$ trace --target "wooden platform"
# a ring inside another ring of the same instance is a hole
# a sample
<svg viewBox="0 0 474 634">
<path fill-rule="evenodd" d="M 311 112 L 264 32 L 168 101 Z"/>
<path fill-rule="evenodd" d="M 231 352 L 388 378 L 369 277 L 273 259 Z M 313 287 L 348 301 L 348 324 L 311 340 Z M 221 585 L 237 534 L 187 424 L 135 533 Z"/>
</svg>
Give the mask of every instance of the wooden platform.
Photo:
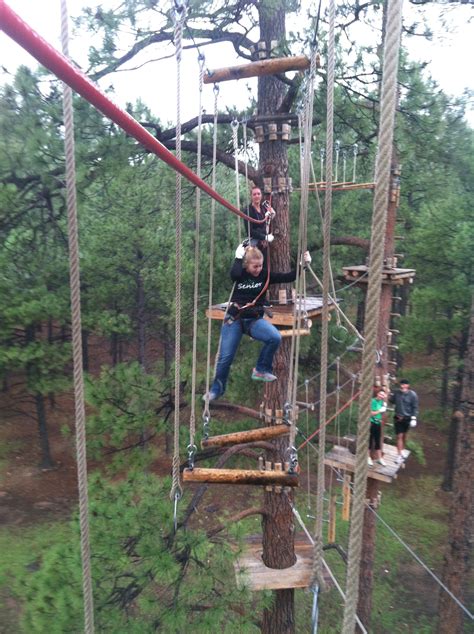
<svg viewBox="0 0 474 634">
<path fill-rule="evenodd" d="M 295 552 L 297 560 L 293 566 L 283 569 L 272 569 L 264 565 L 262 559 L 262 535 L 249 536 L 246 540 L 246 547 L 234 564 L 237 586 L 241 588 L 246 587 L 253 591 L 268 590 L 274 590 L 292 588 L 305 588 L 310 586 L 312 574 L 313 547 L 304 533 L 297 533 L 295 537 Z M 330 578 L 325 573 L 325 580 L 328 587 L 332 585 Z"/>
<path fill-rule="evenodd" d="M 368 468 L 368 477 L 389 483 L 396 479 L 400 468 L 404 468 L 404 462 L 400 464 L 395 461 L 398 454 L 396 447 L 383 443 L 383 458 L 387 465 L 382 466 L 374 462 L 374 466 Z M 325 456 L 324 464 L 353 473 L 355 470 L 355 455 L 351 453 L 348 448 L 335 445 Z"/>
<path fill-rule="evenodd" d="M 294 323 L 294 303 L 281 304 L 275 303 L 270 305 L 267 310 L 271 313 L 271 316 L 267 315 L 263 317 L 276 326 L 293 327 Z M 321 296 L 306 297 L 304 301 L 298 300 L 297 309 L 300 308 L 302 313 L 302 318 L 298 321 L 302 328 L 305 324 L 305 318 L 310 320 L 320 316 L 322 312 L 323 300 Z M 218 320 L 223 320 L 227 305 L 226 302 L 221 304 L 217 304 L 206 310 L 206 316 Z M 329 303 L 329 311 L 334 310 L 335 304 Z"/>
<path fill-rule="evenodd" d="M 393 268 L 383 268 L 382 273 L 382 283 L 397 285 L 412 284 L 416 273 L 415 269 Z M 356 265 L 342 268 L 345 280 L 352 283 L 357 282 L 368 284 L 369 275 L 367 275 L 369 268 L 367 265 Z"/>
</svg>

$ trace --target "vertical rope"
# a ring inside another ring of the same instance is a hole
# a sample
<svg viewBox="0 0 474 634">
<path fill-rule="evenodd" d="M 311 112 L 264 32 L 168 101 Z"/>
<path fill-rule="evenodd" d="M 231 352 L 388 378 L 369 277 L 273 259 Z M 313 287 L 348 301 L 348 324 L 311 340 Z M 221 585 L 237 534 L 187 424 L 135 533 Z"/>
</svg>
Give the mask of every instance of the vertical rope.
<svg viewBox="0 0 474 634">
<path fill-rule="evenodd" d="M 180 419 L 180 353 L 181 331 L 181 289 L 182 267 L 181 257 L 182 245 L 182 175 L 176 171 L 175 236 L 176 281 L 175 286 L 176 305 L 175 312 L 175 376 L 174 387 L 175 395 L 174 418 L 174 451 L 172 465 L 172 485 L 170 497 L 176 500 L 180 498 L 182 493 L 180 481 L 179 433 Z M 185 5 L 175 5 L 175 40 L 177 107 L 176 140 L 176 158 L 181 161 L 181 66 L 182 44 L 182 33 L 185 15 Z"/>
<path fill-rule="evenodd" d="M 72 328 L 73 370 L 76 434 L 76 453 L 79 499 L 79 514 L 81 542 L 82 581 L 84 604 L 84 631 L 88 634 L 94 634 L 94 613 L 91 572 L 91 563 L 88 506 L 87 468 L 83 364 L 81 312 L 79 243 L 78 232 L 75 169 L 75 153 L 72 91 L 70 87 L 63 83 L 63 111 L 65 132 L 66 194 L 67 199 L 69 258 Z M 61 34 L 62 50 L 65 57 L 69 59 L 69 44 L 67 0 L 61 0 Z"/>
<path fill-rule="evenodd" d="M 237 119 L 234 119 L 231 124 L 234 156 L 235 183 L 236 191 L 236 207 L 240 209 L 240 182 L 239 177 L 238 154 L 238 133 L 239 123 Z M 240 217 L 237 217 L 238 237 L 239 244 L 242 242 L 241 225 L 242 222 Z"/>
<path fill-rule="evenodd" d="M 205 405 L 203 415 L 204 419 L 208 421 L 210 416 L 209 407 L 209 398 L 211 355 L 211 345 L 212 325 L 211 312 L 213 296 L 213 279 L 214 257 L 214 250 L 215 214 L 216 204 L 214 200 L 211 200 L 211 215 L 210 234 L 209 257 L 209 283 L 208 306 L 209 310 L 208 314 L 207 347 L 206 380 Z M 212 187 L 215 188 L 216 184 L 217 140 L 218 99 L 219 87 L 215 83 L 214 90 L 213 148 L 212 169 Z"/>
<path fill-rule="evenodd" d="M 197 366 L 196 362 L 197 352 L 198 314 L 199 292 L 199 274 L 200 252 L 200 222 L 201 200 L 201 190 L 196 187 L 195 214 L 195 229 L 196 235 L 195 239 L 194 278 L 193 321 L 192 369 L 191 390 L 190 429 L 189 447 L 190 451 L 194 451 L 195 439 L 195 425 L 196 421 L 195 410 L 196 382 Z M 202 155 L 201 157 L 202 143 L 202 97 L 205 57 L 200 53 L 198 57 L 199 69 L 199 92 L 198 115 L 197 146 L 197 160 L 196 173 L 199 178 L 201 177 Z"/>
<path fill-rule="evenodd" d="M 330 239 L 332 195 L 333 116 L 335 60 L 335 0 L 330 0 L 329 9 L 328 52 L 327 87 L 326 153 L 326 184 L 325 207 L 323 222 L 323 294 L 321 348 L 320 408 L 320 419 L 323 423 L 320 429 L 318 465 L 317 490 L 313 576 L 314 582 L 318 582 L 320 586 L 324 583 L 323 578 L 323 519 L 324 505 L 323 501 L 325 482 L 324 458 L 326 429 L 325 423 L 327 415 L 327 389 L 328 355 L 329 313 L 329 296 L 331 271 L 330 266 Z"/>
<path fill-rule="evenodd" d="M 360 410 L 359 411 L 353 506 L 349 543 L 349 555 L 347 573 L 346 598 L 342 634 L 352 634 L 355 626 L 355 618 L 359 589 L 360 558 L 362 546 L 364 507 L 367 478 L 367 446 L 368 442 L 371 399 L 376 349 L 383 261 L 388 198 L 397 90 L 397 79 L 402 17 L 402 0 L 389 0 L 387 18 L 380 111 L 379 143 L 376 161 L 374 203 L 371 235 L 370 266 L 365 323 L 365 342 L 362 360 Z"/>
</svg>

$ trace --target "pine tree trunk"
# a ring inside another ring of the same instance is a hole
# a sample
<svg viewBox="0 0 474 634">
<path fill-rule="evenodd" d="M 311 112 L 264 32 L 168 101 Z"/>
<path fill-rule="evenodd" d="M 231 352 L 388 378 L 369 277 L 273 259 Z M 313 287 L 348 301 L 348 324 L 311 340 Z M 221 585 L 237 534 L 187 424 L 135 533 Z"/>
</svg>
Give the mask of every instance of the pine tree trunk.
<svg viewBox="0 0 474 634">
<path fill-rule="evenodd" d="M 283 569 L 291 566 L 295 563 L 293 515 L 290 503 L 292 494 L 264 492 L 264 506 L 266 513 L 262 522 L 263 536 L 263 560 L 268 567 Z M 271 269 L 277 271 L 289 271 L 290 266 L 289 191 L 276 192 L 273 185 L 272 204 L 277 213 L 273 229 L 276 238 L 272 245 L 270 257 Z M 294 608 L 294 589 L 274 591 L 274 600 L 272 606 L 264 611 L 262 629 L 263 634 L 291 634 L 295 633 Z M 260 38 L 269 48 L 271 41 L 283 42 L 285 37 L 285 5 L 283 0 L 266 0 L 258 6 L 261 33 Z M 260 172 L 262 180 L 258 185 L 263 185 L 263 178 L 274 180 L 279 177 L 288 178 L 288 160 L 286 143 L 280 140 L 272 141 L 266 140 L 260 146 Z M 273 410 L 282 408 L 286 398 L 285 388 L 287 384 L 290 358 L 290 343 L 284 340 L 274 359 L 274 372 L 279 379 L 266 390 L 265 406 Z M 285 96 L 285 86 L 275 76 L 259 77 L 258 88 L 258 115 L 276 114 Z M 277 460 L 283 463 L 288 459 L 287 449 L 288 445 L 287 440 L 275 441 L 277 452 L 267 456 L 268 460 Z M 277 296 L 277 291 L 273 290 L 273 297 Z"/>
<path fill-rule="evenodd" d="M 456 416 L 458 420 L 458 431 L 455 452 L 455 468 L 453 478 L 453 488 L 448 539 L 442 581 L 463 604 L 472 565 L 472 555 L 474 520 L 474 488 L 472 484 L 472 475 L 474 471 L 474 426 L 473 413 L 474 391 L 474 298 L 472 299 L 469 342 L 463 379 L 462 399 Z M 460 607 L 444 591 L 440 590 L 438 634 L 461 634 L 464 630 L 464 614 Z"/>
</svg>

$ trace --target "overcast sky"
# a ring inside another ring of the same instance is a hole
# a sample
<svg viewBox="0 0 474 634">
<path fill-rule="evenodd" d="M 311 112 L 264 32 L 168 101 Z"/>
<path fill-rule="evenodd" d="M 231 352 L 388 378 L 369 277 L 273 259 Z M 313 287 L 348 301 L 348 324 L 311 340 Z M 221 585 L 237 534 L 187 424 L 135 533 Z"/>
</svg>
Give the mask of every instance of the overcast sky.
<svg viewBox="0 0 474 634">
<path fill-rule="evenodd" d="M 466 87 L 474 89 L 474 83 L 471 63 L 474 53 L 473 5 L 437 2 L 425 8 L 431 25 L 435 32 L 434 42 L 430 43 L 424 38 L 410 38 L 409 48 L 412 59 L 430 62 L 429 70 L 445 92 L 454 95 L 460 95 Z M 105 78 L 101 85 L 104 89 L 113 81 L 115 88 L 115 101 L 121 106 L 140 97 L 162 121 L 173 123 L 175 119 L 175 60 L 171 59 L 148 64 L 139 69 L 115 74 L 112 78 Z M 10 7 L 16 12 L 35 30 L 56 48 L 60 49 L 60 0 L 6 0 Z M 196 51 L 183 53 L 182 72 L 183 100 L 182 121 L 197 115 L 198 73 Z M 256 95 L 256 78 L 237 82 L 225 82 L 220 85 L 219 106 L 243 108 L 247 105 L 249 93 Z M 0 53 L 2 66 L 12 73 L 19 63 L 35 65 L 30 56 L 4 34 L 0 32 Z M 206 66 L 210 68 L 241 64 L 230 45 L 225 45 L 218 50 L 214 46 L 205 48 Z M 82 7 L 97 4 L 107 7 L 116 5 L 116 0 L 103 0 L 99 3 L 95 0 L 68 0 L 68 9 L 71 16 L 78 15 Z M 84 53 L 87 49 L 83 38 L 74 37 L 71 43 L 71 54 L 78 63 L 87 65 Z M 211 86 L 205 86 L 203 96 L 205 109 L 212 113 L 214 98 Z M 449 31 L 441 26 L 440 14 L 448 9 Z M 404 16 L 411 18 L 415 11 L 409 2 L 404 2 Z M 470 110 L 469 121 L 474 127 L 474 111 Z M 310 0 L 302 0 L 303 8 L 311 4 Z M 168 47 L 169 53 L 173 53 L 172 47 Z"/>
</svg>

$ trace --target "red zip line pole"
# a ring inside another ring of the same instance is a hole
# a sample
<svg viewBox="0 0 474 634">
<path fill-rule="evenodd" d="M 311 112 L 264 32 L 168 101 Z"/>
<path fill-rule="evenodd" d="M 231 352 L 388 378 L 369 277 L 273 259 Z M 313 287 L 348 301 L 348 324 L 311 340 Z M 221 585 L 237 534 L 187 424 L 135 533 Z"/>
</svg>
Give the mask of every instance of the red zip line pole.
<svg viewBox="0 0 474 634">
<path fill-rule="evenodd" d="M 39 62 L 89 102 L 147 149 L 156 155 L 173 169 L 181 174 L 188 180 L 210 196 L 227 209 L 250 222 L 255 221 L 225 199 L 177 158 L 130 115 L 115 104 L 83 73 L 77 69 L 59 52 L 55 49 L 15 13 L 4 1 L 0 0 L 0 28 L 9 36 L 33 56 Z"/>
<path fill-rule="evenodd" d="M 331 422 L 351 404 L 355 399 L 359 397 L 360 393 L 361 392 L 357 392 L 331 417 L 323 424 L 326 426 Z M 320 432 L 322 425 L 320 427 L 301 443 L 301 444 L 297 449 L 299 450 L 305 446 L 308 442 Z"/>
</svg>

